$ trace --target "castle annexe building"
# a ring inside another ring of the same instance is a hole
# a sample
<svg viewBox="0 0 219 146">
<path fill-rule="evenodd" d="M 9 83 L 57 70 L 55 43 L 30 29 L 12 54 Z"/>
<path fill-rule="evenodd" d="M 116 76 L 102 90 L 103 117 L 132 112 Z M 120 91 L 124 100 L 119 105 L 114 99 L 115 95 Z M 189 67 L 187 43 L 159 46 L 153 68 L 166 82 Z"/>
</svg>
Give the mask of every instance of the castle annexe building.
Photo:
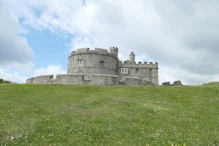
<svg viewBox="0 0 219 146">
<path fill-rule="evenodd" d="M 26 84 L 47 84 L 51 83 L 58 84 L 79 84 L 102 85 L 158 85 L 158 64 L 156 61 L 155 63 L 151 62 L 147 63 L 148 62 L 140 63 L 142 62 L 135 63 L 135 55 L 132 51 L 128 60 L 123 62 L 119 61 L 118 56 L 118 47 L 111 47 L 109 53 L 107 49 L 95 48 L 93 51 L 88 48 L 82 48 L 72 52 L 68 58 L 68 69 L 67 74 L 58 74 L 54 80 L 53 75 L 44 75 L 31 78 L 27 79 Z"/>
</svg>

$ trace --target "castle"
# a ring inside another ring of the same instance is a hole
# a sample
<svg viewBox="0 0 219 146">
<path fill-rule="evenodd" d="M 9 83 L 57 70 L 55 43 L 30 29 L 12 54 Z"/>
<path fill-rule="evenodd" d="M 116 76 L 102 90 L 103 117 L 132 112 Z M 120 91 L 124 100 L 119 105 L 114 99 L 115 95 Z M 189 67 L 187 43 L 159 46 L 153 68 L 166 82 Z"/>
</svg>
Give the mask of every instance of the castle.
<svg viewBox="0 0 219 146">
<path fill-rule="evenodd" d="M 102 85 L 158 85 L 158 63 L 148 62 L 150 63 L 144 62 L 145 63 L 140 62 L 136 63 L 135 60 L 135 55 L 132 51 L 128 60 L 123 62 L 119 61 L 118 56 L 118 47 L 111 47 L 109 53 L 107 49 L 95 48 L 93 51 L 88 48 L 82 48 L 72 52 L 68 58 L 68 69 L 67 74 L 60 74 L 56 76 L 56 79 L 53 78 L 53 75 L 44 75 L 31 78 L 27 79 L 26 84 L 47 84 L 51 83 L 60 84 L 79 84 Z"/>
</svg>

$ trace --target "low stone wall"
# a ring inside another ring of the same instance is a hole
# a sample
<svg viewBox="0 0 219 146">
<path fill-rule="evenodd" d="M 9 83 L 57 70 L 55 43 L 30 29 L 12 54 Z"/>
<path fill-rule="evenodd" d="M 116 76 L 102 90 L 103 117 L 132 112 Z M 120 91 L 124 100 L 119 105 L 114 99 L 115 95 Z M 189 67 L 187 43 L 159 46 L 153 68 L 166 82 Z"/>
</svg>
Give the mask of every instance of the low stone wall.
<svg viewBox="0 0 219 146">
<path fill-rule="evenodd" d="M 91 84 L 102 85 L 118 85 L 118 77 L 117 75 L 113 75 L 99 74 L 94 74 L 96 75 L 87 76 L 91 78 L 88 78 L 85 76 L 85 80 L 87 79 L 89 83 L 89 79 L 92 80 L 91 83 Z"/>
<path fill-rule="evenodd" d="M 162 86 L 183 86 L 183 85 L 179 79 L 178 81 L 174 81 L 174 83 L 172 84 L 169 82 L 164 82 L 163 81 Z"/>
<path fill-rule="evenodd" d="M 54 80 L 54 83 L 59 84 L 83 84 L 82 79 L 82 75 L 78 74 L 61 74 L 56 76 L 56 80 Z"/>
<path fill-rule="evenodd" d="M 53 75 L 41 75 L 43 76 L 39 76 L 27 79 L 26 82 L 28 84 L 48 84 L 49 80 L 52 80 L 53 79 Z"/>
<path fill-rule="evenodd" d="M 97 74 L 93 74 L 89 75 L 85 74 L 63 74 L 61 75 L 57 75 L 56 80 L 54 80 L 54 83 L 59 84 L 80 84 L 97 85 L 118 85 L 118 76 L 116 75 Z"/>
<path fill-rule="evenodd" d="M 143 79 L 132 77 L 127 77 L 121 82 L 119 82 L 119 79 L 117 75 L 99 74 L 60 74 L 56 76 L 56 79 L 53 79 L 53 75 L 48 75 L 35 77 L 28 79 L 27 79 L 26 83 L 29 84 L 77 84 L 97 85 L 107 85 L 111 86 L 116 85 L 135 86 L 152 85 L 147 82 L 146 84 L 143 80 Z"/>
</svg>

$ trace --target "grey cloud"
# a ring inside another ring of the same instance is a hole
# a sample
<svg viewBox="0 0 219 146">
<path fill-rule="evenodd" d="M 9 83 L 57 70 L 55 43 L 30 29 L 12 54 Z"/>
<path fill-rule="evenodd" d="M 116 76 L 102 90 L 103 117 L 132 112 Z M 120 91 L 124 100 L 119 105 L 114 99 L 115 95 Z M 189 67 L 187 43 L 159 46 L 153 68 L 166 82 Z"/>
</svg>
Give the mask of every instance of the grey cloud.
<svg viewBox="0 0 219 146">
<path fill-rule="evenodd" d="M 0 18 L 1 22 L 0 29 L 0 67 L 11 67 L 14 65 L 25 66 L 30 65 L 33 61 L 33 53 L 31 48 L 28 44 L 25 38 L 21 36 L 19 36 L 19 29 L 20 31 L 18 20 L 8 9 L 5 3 L 1 2 L 0 3 Z"/>
<path fill-rule="evenodd" d="M 188 0 L 184 1 L 166 0 L 168 1 L 155 1 L 154 6 L 155 9 L 162 21 L 163 29 L 167 30 L 166 31 L 166 38 L 175 38 L 172 40 L 176 43 L 168 43 L 168 45 L 151 47 L 154 49 L 148 50 L 150 54 L 154 59 L 158 57 L 161 61 L 167 65 L 172 66 L 178 66 L 189 72 L 193 73 L 208 74 L 218 74 L 218 66 L 216 62 L 219 62 L 219 41 L 219 31 L 218 27 L 219 23 L 219 2 L 212 0 L 206 1 L 202 0 L 198 1 L 192 1 Z M 162 42 L 160 39 L 158 42 Z"/>
<path fill-rule="evenodd" d="M 136 7 L 139 9 L 132 9 L 132 5 L 127 5 L 124 7 L 120 5 L 120 13 L 129 10 L 129 13 L 120 16 L 121 20 L 125 19 L 127 25 L 120 24 L 120 29 L 116 29 L 112 27 L 108 27 L 105 32 L 108 36 L 101 39 L 112 39 L 115 44 L 121 44 L 121 54 L 125 54 L 127 57 L 127 51 L 131 49 L 140 54 L 146 54 L 150 58 L 173 68 L 179 67 L 190 73 L 206 75 L 206 74 L 213 75 L 218 74 L 218 66 L 216 62 L 219 62 L 218 52 L 219 50 L 219 28 L 218 30 L 219 22 L 219 11 L 216 5 L 219 7 L 219 3 L 212 0 L 208 2 L 204 1 L 192 1 L 188 0 L 182 1 L 169 0 L 165 1 L 157 1 L 148 5 L 148 1 L 144 2 L 145 5 Z M 96 36 L 94 36 L 98 41 L 103 32 L 98 32 Z M 108 17 L 108 14 L 104 13 L 104 8 L 102 14 Z M 114 18 L 114 13 L 110 16 Z"/>
</svg>

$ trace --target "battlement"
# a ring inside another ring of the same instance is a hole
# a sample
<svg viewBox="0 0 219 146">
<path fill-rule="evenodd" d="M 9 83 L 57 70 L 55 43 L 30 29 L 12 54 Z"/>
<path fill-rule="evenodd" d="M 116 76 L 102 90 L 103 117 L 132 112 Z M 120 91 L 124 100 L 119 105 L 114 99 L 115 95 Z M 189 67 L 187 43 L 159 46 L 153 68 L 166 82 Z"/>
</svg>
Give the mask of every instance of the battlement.
<svg viewBox="0 0 219 146">
<path fill-rule="evenodd" d="M 94 48 L 94 50 L 90 50 L 90 48 L 80 48 L 75 51 L 72 51 L 72 52 L 69 57 L 72 56 L 82 54 L 98 54 L 112 56 L 118 58 L 118 48 L 116 47 L 112 47 L 111 46 L 110 51 L 109 53 L 108 50 L 103 48 Z"/>
<path fill-rule="evenodd" d="M 89 48 L 80 48 L 76 50 L 77 53 L 84 52 L 86 52 L 90 50 Z"/>
<path fill-rule="evenodd" d="M 95 51 L 102 53 L 109 53 L 108 50 L 101 48 L 95 48 Z"/>
<path fill-rule="evenodd" d="M 128 61 L 120 62 L 120 66 L 123 67 L 135 67 L 142 68 L 140 67 L 145 68 L 158 68 L 158 62 L 141 62 L 135 63 L 137 62 L 131 62 L 127 60 Z"/>
<path fill-rule="evenodd" d="M 71 52 L 74 53 L 80 53 L 93 52 L 105 53 L 109 53 L 107 49 L 99 48 L 94 48 L 94 50 L 90 50 L 90 48 L 81 48 L 77 49 L 78 50 Z"/>
<path fill-rule="evenodd" d="M 88 53 L 97 53 L 106 54 L 110 54 L 107 49 L 99 48 L 94 48 L 94 50 L 90 50 L 90 48 L 81 48 L 77 49 L 77 50 L 72 52 L 71 55 L 75 54 Z"/>
<path fill-rule="evenodd" d="M 110 47 L 110 50 L 114 50 L 118 51 L 118 47 Z"/>
<path fill-rule="evenodd" d="M 141 61 L 137 62 L 131 62 L 128 60 L 127 60 L 123 62 L 120 61 L 121 64 L 126 64 L 139 65 L 150 65 L 148 64 L 153 65 L 158 65 L 158 62 L 139 62 Z"/>
</svg>

